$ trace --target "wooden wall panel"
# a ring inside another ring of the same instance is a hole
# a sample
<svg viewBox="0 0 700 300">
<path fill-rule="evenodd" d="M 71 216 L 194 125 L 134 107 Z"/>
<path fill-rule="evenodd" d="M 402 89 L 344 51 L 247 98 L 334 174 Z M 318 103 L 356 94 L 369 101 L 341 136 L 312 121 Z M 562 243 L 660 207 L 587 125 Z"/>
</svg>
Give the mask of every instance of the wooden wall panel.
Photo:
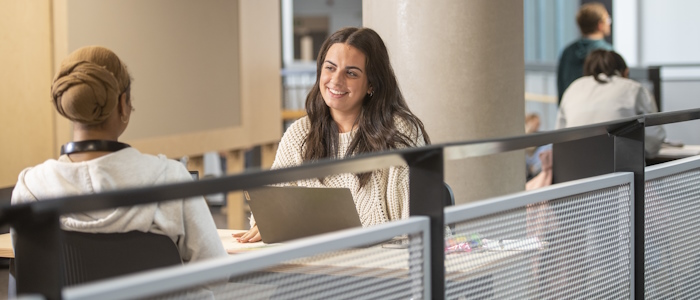
<svg viewBox="0 0 700 300">
<path fill-rule="evenodd" d="M 17 1 L 13 0 L 0 0 L 0 65 L 2 69 L 0 73 L 0 128 L 0 188 L 15 185 L 20 170 L 35 165 L 58 154 L 58 149 L 54 147 L 53 106 L 50 100 L 50 86 L 52 78 L 51 9 L 51 1 L 47 0 Z"/>
<path fill-rule="evenodd" d="M 132 122 L 121 139 L 145 153 L 160 153 L 172 158 L 201 155 L 209 151 L 225 151 L 278 141 L 281 135 L 280 115 L 281 111 L 279 3 L 275 1 L 165 0 L 142 1 L 138 0 L 56 0 L 56 57 L 62 57 L 82 46 L 98 44 L 114 50 L 126 63 L 134 78 L 132 89 L 136 111 L 132 116 Z M 64 141 L 70 138 L 70 129 L 58 131 L 57 140 Z M 128 21 L 120 16 L 128 14 Z"/>
<path fill-rule="evenodd" d="M 172 158 L 201 156 L 204 152 L 215 151 L 224 152 L 278 142 L 282 134 L 281 113 L 281 69 L 280 2 L 273 0 L 254 1 L 120 0 L 36 0 L 26 1 L 0 0 L 0 63 L 3 67 L 0 77 L 0 117 L 4 126 L 0 126 L 0 171 L 0 187 L 14 184 L 20 170 L 57 156 L 59 146 L 71 140 L 71 123 L 56 114 L 50 100 L 50 86 L 55 68 L 70 52 L 82 46 L 98 44 L 111 48 L 126 62 L 135 79 L 133 87 L 134 104 L 137 110 L 122 140 L 147 153 L 161 153 Z"/>
</svg>

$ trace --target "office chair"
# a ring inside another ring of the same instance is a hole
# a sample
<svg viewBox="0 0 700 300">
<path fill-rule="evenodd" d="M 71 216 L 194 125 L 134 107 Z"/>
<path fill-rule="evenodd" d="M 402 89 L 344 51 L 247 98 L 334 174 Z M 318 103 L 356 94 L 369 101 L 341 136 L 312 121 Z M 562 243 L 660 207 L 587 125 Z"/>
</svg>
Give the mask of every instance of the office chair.
<svg viewBox="0 0 700 300">
<path fill-rule="evenodd" d="M 181 264 L 182 262 L 177 246 L 168 236 L 134 231 L 123 233 L 89 233 L 69 231 L 64 231 L 64 285 L 68 286 L 147 270 Z"/>
<path fill-rule="evenodd" d="M 445 196 L 443 200 L 444 207 L 452 206 L 455 204 L 454 195 L 452 190 L 450 186 L 445 182 L 444 183 Z"/>
<path fill-rule="evenodd" d="M 147 270 L 181 264 L 182 262 L 177 246 L 168 236 L 134 231 L 123 233 L 88 233 L 69 231 L 63 231 L 64 239 L 63 249 L 64 277 L 64 286 L 69 286 Z M 16 294 L 15 270 L 18 266 L 11 259 L 8 282 L 8 298 L 14 298 Z"/>
</svg>

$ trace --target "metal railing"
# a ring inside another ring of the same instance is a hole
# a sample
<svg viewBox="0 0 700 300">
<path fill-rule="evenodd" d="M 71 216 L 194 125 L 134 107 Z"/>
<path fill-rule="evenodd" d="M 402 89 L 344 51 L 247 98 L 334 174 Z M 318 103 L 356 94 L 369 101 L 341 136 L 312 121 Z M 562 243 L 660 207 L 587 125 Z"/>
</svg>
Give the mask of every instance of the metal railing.
<svg viewBox="0 0 700 300">
<path fill-rule="evenodd" d="M 424 258 L 429 269 L 429 279 L 425 282 L 429 290 L 426 299 L 444 299 L 451 286 L 446 289 L 445 239 L 447 232 L 443 205 L 444 179 L 444 166 L 446 161 L 493 154 L 554 143 L 554 176 L 557 183 L 613 173 L 628 172 L 632 177 L 629 193 L 633 198 L 630 210 L 633 225 L 629 237 L 632 242 L 631 296 L 642 299 L 645 292 L 644 268 L 634 267 L 645 265 L 645 205 L 634 205 L 644 203 L 644 127 L 700 119 L 700 109 L 683 111 L 645 115 L 598 124 L 507 138 L 460 142 L 360 155 L 340 160 L 324 160 L 295 167 L 268 171 L 253 171 L 241 174 L 192 182 L 68 197 L 0 208 L 0 223 L 12 225 L 17 232 L 16 259 L 22 270 L 17 275 L 18 293 L 42 295 L 48 299 L 63 298 L 62 267 L 59 261 L 62 241 L 60 233 L 59 218 L 61 214 L 81 212 L 162 201 L 206 194 L 248 189 L 264 185 L 310 178 L 317 178 L 340 173 L 360 173 L 405 164 L 410 167 L 410 211 L 412 216 L 424 216 L 429 218 L 429 227 L 424 244 L 430 256 Z M 598 160 L 611 161 L 608 165 L 594 165 L 583 172 L 569 166 L 574 162 L 593 162 Z M 531 295 L 550 295 L 539 292 Z M 614 147 L 599 147 L 609 144 Z M 587 280 L 579 283 L 585 285 Z"/>
<path fill-rule="evenodd" d="M 446 276 L 446 298 L 451 299 L 466 297 L 489 281 L 489 290 L 479 294 L 479 298 L 503 299 L 612 299 L 631 298 L 633 266 L 631 233 L 633 229 L 632 215 L 633 185 L 633 174 L 626 172 L 605 175 L 563 183 L 531 191 L 514 194 L 456 207 L 445 208 L 445 222 L 455 230 L 454 236 L 445 238 L 448 245 L 450 240 L 467 240 L 474 246 L 466 253 L 448 254 L 446 261 L 448 272 Z M 479 268 L 464 268 L 470 264 L 485 265 Z M 460 277 L 486 279 L 466 281 Z M 467 269 L 461 272 L 449 271 Z"/>
<path fill-rule="evenodd" d="M 151 298 L 164 296 L 188 300 L 199 289 L 205 289 L 221 299 L 318 299 L 361 298 L 362 294 L 373 293 L 384 299 L 429 299 L 428 261 L 423 258 L 430 257 L 429 249 L 421 243 L 428 240 L 428 219 L 424 217 L 412 217 L 406 220 L 382 224 L 369 228 L 350 229 L 298 240 L 263 251 L 253 252 L 183 266 L 150 271 L 102 282 L 66 288 L 63 292 L 64 299 L 130 299 Z M 374 245 L 402 235 L 410 236 L 406 249 L 385 249 Z M 396 277 L 404 280 L 376 280 L 388 276 Z M 333 264 L 347 267 L 330 269 Z M 385 291 L 393 291 L 386 296 Z"/>
<path fill-rule="evenodd" d="M 698 238 L 700 231 L 700 157 L 696 156 L 649 167 L 645 170 L 645 248 L 646 258 L 644 266 L 645 271 L 646 299 L 694 299 L 700 297 L 700 244 Z"/>
</svg>

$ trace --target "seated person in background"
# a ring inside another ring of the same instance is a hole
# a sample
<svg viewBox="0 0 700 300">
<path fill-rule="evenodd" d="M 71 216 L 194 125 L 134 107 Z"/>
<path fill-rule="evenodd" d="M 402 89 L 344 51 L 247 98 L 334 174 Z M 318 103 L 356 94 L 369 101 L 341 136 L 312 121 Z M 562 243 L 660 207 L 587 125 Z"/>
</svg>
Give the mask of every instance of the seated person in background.
<svg viewBox="0 0 700 300">
<path fill-rule="evenodd" d="M 617 52 L 604 50 L 595 50 L 589 55 L 584 64 L 584 72 L 585 76 L 573 82 L 565 92 L 557 115 L 556 129 L 580 126 L 596 123 L 605 122 L 638 115 L 659 112 L 651 94 L 638 82 L 628 79 L 629 70 L 623 58 Z M 648 158 L 654 157 L 658 152 L 665 137 L 665 130 L 660 126 L 654 126 L 645 128 L 645 153 Z"/>
<path fill-rule="evenodd" d="M 409 109 L 402 95 L 389 60 L 388 52 L 380 36 L 373 29 L 348 27 L 341 29 L 330 36 L 323 44 L 317 60 L 316 81 L 306 100 L 307 115 L 291 125 L 281 139 L 272 169 L 290 167 L 327 158 L 338 159 L 358 154 L 409 147 L 415 147 L 430 144 L 422 123 Z M 350 189 L 363 226 L 368 226 L 409 217 L 408 166 L 397 166 L 362 174 L 339 174 L 320 179 L 307 179 L 287 184 L 308 187 L 341 187 Z M 252 217 L 250 230 L 244 234 L 238 234 L 239 242 L 253 242 L 262 240 Z"/>
<path fill-rule="evenodd" d="M 549 144 L 536 147 L 530 147 L 525 149 L 526 159 L 526 180 L 529 181 L 539 174 L 542 169 L 542 165 L 541 156 L 543 152 L 551 152 L 552 147 L 551 144 Z M 525 133 L 528 134 L 535 133 L 539 131 L 540 122 L 540 118 L 536 113 L 530 113 L 525 116 Z"/>
<path fill-rule="evenodd" d="M 569 85 L 575 80 L 584 75 L 583 68 L 584 60 L 591 51 L 598 49 L 613 50 L 612 46 L 603 39 L 611 34 L 611 20 L 608 12 L 603 4 L 593 2 L 582 5 L 576 16 L 576 21 L 580 30 L 582 37 L 566 47 L 563 51 L 559 59 L 557 73 L 557 81 L 558 105 L 562 100 L 563 94 Z"/>
<path fill-rule="evenodd" d="M 119 136 L 126 130 L 133 110 L 130 91 L 131 78 L 125 65 L 111 50 L 102 47 L 91 46 L 78 49 L 63 61 L 55 77 L 52 87 L 53 104 L 60 114 L 73 122 L 73 141 L 62 147 L 60 157 L 26 169 L 21 172 L 12 196 L 12 204 L 38 201 L 72 195 L 96 193 L 128 188 L 143 187 L 192 180 L 191 175 L 182 164 L 161 155 L 155 156 L 144 154 L 126 144 L 118 142 Z M 186 199 L 60 216 L 63 230 L 99 233 L 110 233 L 134 231 L 150 232 L 169 236 L 178 247 L 182 260 L 188 262 L 227 255 L 219 237 L 213 220 L 204 198 L 200 196 Z"/>
</svg>

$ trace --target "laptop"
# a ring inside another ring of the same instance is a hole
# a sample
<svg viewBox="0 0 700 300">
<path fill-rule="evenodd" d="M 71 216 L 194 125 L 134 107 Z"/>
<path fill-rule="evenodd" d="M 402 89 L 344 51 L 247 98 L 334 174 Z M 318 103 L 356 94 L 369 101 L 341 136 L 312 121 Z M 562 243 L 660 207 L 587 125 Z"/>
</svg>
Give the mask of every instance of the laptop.
<svg viewBox="0 0 700 300">
<path fill-rule="evenodd" d="M 350 228 L 362 226 L 350 190 L 346 188 L 319 188 L 297 187 L 262 187 L 256 189 L 245 191 L 244 195 L 248 201 L 264 243 L 277 243 L 314 235 Z"/>
</svg>

